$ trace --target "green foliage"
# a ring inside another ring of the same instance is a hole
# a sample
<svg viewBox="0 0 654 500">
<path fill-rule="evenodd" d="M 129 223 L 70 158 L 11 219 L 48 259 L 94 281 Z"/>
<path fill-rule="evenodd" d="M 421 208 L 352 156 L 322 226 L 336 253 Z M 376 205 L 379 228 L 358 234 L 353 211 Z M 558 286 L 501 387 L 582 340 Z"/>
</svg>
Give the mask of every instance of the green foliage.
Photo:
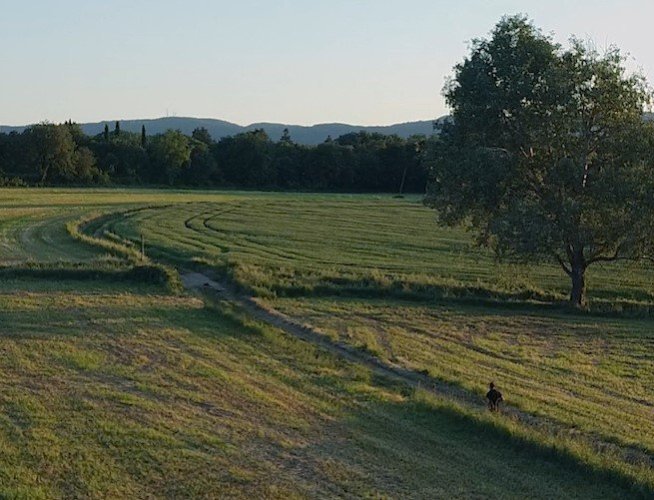
<svg viewBox="0 0 654 500">
<path fill-rule="evenodd" d="M 222 173 L 215 158 L 211 153 L 209 146 L 203 142 L 196 142 L 193 147 L 190 154 L 190 162 L 188 167 L 183 173 L 181 180 L 185 185 L 200 187 L 210 185 L 220 184 L 223 180 Z"/>
<path fill-rule="evenodd" d="M 62 280 L 83 281 L 126 282 L 156 285 L 173 293 L 178 293 L 182 289 L 178 274 L 173 270 L 162 265 L 152 264 L 139 264 L 128 266 L 119 262 L 106 261 L 100 262 L 75 264 L 67 263 L 42 264 L 29 262 L 18 266 L 8 266 L 0 267 L 0 278 L 4 280 L 14 280 L 21 279 L 55 281 Z"/>
<path fill-rule="evenodd" d="M 17 147 L 13 154 L 13 158 L 9 162 L 11 172 L 24 179 L 42 184 L 56 183 L 65 184 L 103 182 L 105 179 L 97 167 L 95 157 L 90 149 L 76 141 L 86 142 L 78 127 L 71 124 L 56 125 L 47 123 L 42 123 L 28 128 L 20 135 L 16 134 L 13 138 Z"/>
<path fill-rule="evenodd" d="M 612 48 L 602 55 L 574 40 L 568 50 L 562 50 L 522 16 L 503 18 L 488 39 L 474 40 L 469 58 L 455 67 L 453 78 L 443 90 L 452 111 L 452 118 L 437 141 L 432 141 L 428 156 L 431 178 L 426 203 L 437 210 L 441 221 L 448 224 L 467 223 L 477 231 L 479 243 L 492 247 L 500 257 L 530 260 L 556 260 L 572 279 L 571 301 L 578 306 L 584 302 L 586 268 L 595 262 L 639 258 L 652 255 L 654 236 L 654 186 L 651 147 L 654 142 L 654 127 L 643 120 L 643 112 L 651 96 L 642 76 L 626 74 L 619 50 Z"/>
<path fill-rule="evenodd" d="M 73 170 L 73 158 L 75 146 L 71 135 L 66 127 L 45 123 L 28 128 L 25 134 L 25 140 L 30 157 L 26 158 L 28 167 L 35 166 L 40 176 L 40 182 L 44 183 L 50 177 L 67 177 Z"/>
<path fill-rule="evenodd" d="M 221 165 L 224 174 L 237 185 L 247 187 L 253 187 L 257 186 L 270 187 L 276 185 L 277 181 L 274 170 L 270 167 L 273 150 L 273 144 L 263 129 L 259 129 L 236 135 L 235 137 L 220 141 L 214 148 L 217 155 L 224 159 Z"/>
<path fill-rule="evenodd" d="M 189 166 L 191 151 L 188 138 L 178 131 L 172 131 L 170 130 L 163 134 L 153 137 L 148 145 L 148 149 L 152 170 L 152 178 L 156 183 L 171 185 L 177 183 L 178 179 L 182 177 L 184 170 Z"/>
<path fill-rule="evenodd" d="M 285 128 L 280 139 L 280 143 L 289 145 L 293 144 L 293 142 L 289 131 L 288 128 Z"/>
<path fill-rule="evenodd" d="M 210 134 L 206 128 L 201 127 L 193 130 L 192 135 L 192 139 L 203 143 L 210 146 L 214 142 Z"/>
<path fill-rule="evenodd" d="M 68 122 L 61 126 L 49 125 L 52 130 L 62 136 L 63 145 L 51 144 L 46 147 L 52 157 L 43 163 L 38 161 L 41 141 L 28 141 L 27 134 L 0 134 L 0 169 L 7 177 L 20 179 L 31 184 L 128 184 L 175 185 L 201 187 L 223 186 L 228 187 L 336 191 L 366 191 L 395 192 L 404 187 L 411 192 L 424 192 L 426 173 L 420 162 L 419 146 L 425 138 L 416 137 L 406 140 L 397 137 L 366 133 L 350 134 L 314 147 L 302 146 L 293 142 L 288 134 L 275 144 L 261 129 L 214 141 L 206 129 L 198 127 L 190 137 L 171 130 L 147 139 L 144 125 L 140 134 L 124 132 L 110 134 L 108 125 L 103 134 L 93 137 L 85 136 L 78 125 Z M 54 174 L 45 171 L 55 164 Z"/>
</svg>

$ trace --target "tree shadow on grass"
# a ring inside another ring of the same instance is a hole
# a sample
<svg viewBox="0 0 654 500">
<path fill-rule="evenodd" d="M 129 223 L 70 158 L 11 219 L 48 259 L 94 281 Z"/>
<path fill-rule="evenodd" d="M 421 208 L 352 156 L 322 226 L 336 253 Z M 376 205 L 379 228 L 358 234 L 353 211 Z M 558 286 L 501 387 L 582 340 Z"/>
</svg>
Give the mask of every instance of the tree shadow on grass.
<svg viewBox="0 0 654 500">
<path fill-rule="evenodd" d="M 338 297 L 358 299 L 400 300 L 408 302 L 463 306 L 477 306 L 503 310 L 513 310 L 609 317 L 650 318 L 654 317 L 654 296 L 646 291 L 639 293 L 630 293 L 628 297 L 599 291 L 590 294 L 588 306 L 583 309 L 571 306 L 565 297 L 560 295 L 531 290 L 504 292 L 480 286 L 421 284 L 412 285 L 399 282 L 388 285 L 380 285 L 368 280 L 351 281 L 344 279 L 336 282 L 308 287 L 300 286 L 273 286 L 272 290 L 277 297 L 300 298 L 321 298 Z"/>
<path fill-rule="evenodd" d="M 449 407 L 418 399 L 408 387 L 378 378 L 353 363 L 334 366 L 335 357 L 319 351 L 313 345 L 280 338 L 254 326 L 237 311 L 232 317 L 224 307 L 167 307 L 163 304 L 141 311 L 132 307 L 114 307 L 110 318 L 127 318 L 132 322 L 134 312 L 178 333 L 154 348 L 163 355 L 169 347 L 196 360 L 203 356 L 195 342 L 194 335 L 208 341 L 199 346 L 208 348 L 228 338 L 226 350 L 211 350 L 205 361 L 218 360 L 226 353 L 239 358 L 239 362 L 219 369 L 242 380 L 240 387 L 215 394 L 216 386 L 201 387 L 215 375 L 207 369 L 201 384 L 186 384 L 197 380 L 194 363 L 184 366 L 162 357 L 157 361 L 164 375 L 185 374 L 185 378 L 152 378 L 137 365 L 106 378 L 99 384 L 92 366 L 89 375 L 62 379 L 65 388 L 87 386 L 94 389 L 98 405 L 119 397 L 108 422 L 115 433 L 113 452 L 128 470 L 139 469 L 147 476 L 151 464 L 144 461 L 151 455 L 169 475 L 184 465 L 176 480 L 184 487 L 190 473 L 200 470 L 205 476 L 218 473 L 210 467 L 215 457 L 224 457 L 224 445 L 212 439 L 231 440 L 225 427 L 243 424 L 248 446 L 240 444 L 226 460 L 240 462 L 249 475 L 235 487 L 240 495 L 262 496 L 258 485 L 280 481 L 299 483 L 307 496 L 390 496 L 402 498 L 570 498 L 619 498 L 653 494 L 649 489 L 632 489 L 629 479 L 611 470 L 598 470 L 567 453 L 518 437 L 492 421 L 473 417 Z M 33 310 L 0 313 L 0 319 L 28 330 L 41 323 L 40 332 L 75 318 L 73 313 L 65 310 L 59 317 L 47 310 L 39 321 L 32 318 Z M 146 400 L 132 385 L 134 379 L 157 390 L 151 394 L 166 394 L 161 407 L 149 399 L 143 407 L 133 406 L 136 397 Z M 142 418 L 145 411 L 165 415 L 169 405 L 187 417 L 179 428 L 169 415 L 163 420 Z M 280 401 L 272 397 L 264 405 L 255 391 L 250 397 L 246 391 L 260 387 L 272 392 L 283 388 L 288 399 Z M 71 370 L 79 370 L 85 362 L 93 364 L 82 349 L 78 357 L 66 358 Z M 302 405 L 295 406 L 293 395 L 305 396 L 305 404 L 320 403 L 321 409 L 302 414 Z M 203 412 L 189 412 L 188 393 L 198 390 L 203 397 L 196 400 Z M 19 427 L 25 424 L 21 406 L 10 406 L 9 417 Z M 131 417 L 139 423 L 127 431 L 139 431 L 140 442 L 124 430 Z M 72 430 L 63 445 L 74 449 L 79 430 Z M 106 470 L 80 458 L 79 465 L 102 473 Z M 326 390 L 316 390 L 316 380 L 335 380 Z M 224 485 L 223 476 L 216 475 L 210 482 L 213 489 Z M 229 400 L 242 394 L 248 399 L 242 408 Z M 97 435 L 96 420 L 88 419 L 87 433 Z M 47 402 L 51 392 L 38 392 L 30 395 Z M 96 451 L 100 457 L 108 453 L 104 440 Z M 97 321 L 98 308 L 85 311 Z M 96 412 L 106 418 L 105 408 L 99 406 Z M 195 458 L 181 464 L 178 458 L 190 456 Z M 263 459 L 269 462 L 264 470 L 257 466 Z M 81 414 L 94 416 L 91 406 Z M 77 325 L 75 332 L 83 332 L 83 325 Z M 140 455 L 145 442 L 147 454 Z M 280 434 L 276 441 L 268 436 Z M 123 333 L 130 334 L 133 324 Z"/>
<path fill-rule="evenodd" d="M 411 399 L 407 402 L 388 402 L 376 401 L 367 405 L 360 411 L 349 414 L 330 431 L 342 437 L 336 441 L 325 441 L 297 451 L 311 466 L 314 474 L 343 485 L 342 495 L 369 496 L 387 495 L 408 498 L 625 498 L 651 497 L 654 491 L 611 469 L 600 469 L 581 461 L 571 454 L 515 435 L 498 424 L 478 420 L 448 406 L 437 406 Z"/>
<path fill-rule="evenodd" d="M 507 416 L 490 417 L 472 415 L 447 404 L 422 400 L 409 386 L 369 372 L 355 371 L 335 372 L 316 372 L 315 367 L 332 366 L 332 354 L 320 353 L 313 347 L 269 338 L 255 325 L 244 332 L 243 317 L 237 310 L 234 316 L 226 315 L 222 305 L 193 311 L 193 336 L 219 341 L 228 337 L 249 348 L 255 341 L 257 354 L 284 360 L 285 370 L 273 374 L 279 387 L 290 387 L 305 394 L 315 392 L 314 386 L 329 387 L 329 392 L 340 397 L 347 392 L 349 400 L 335 418 L 314 423 L 312 432 L 296 440 L 292 447 L 269 441 L 264 431 L 250 444 L 258 449 L 276 475 L 270 478 L 260 477 L 260 481 L 291 481 L 308 496 L 326 497 L 469 498 L 631 498 L 650 496 L 654 491 L 611 468 L 599 468 L 584 462 L 571 453 L 511 432 L 503 423 Z M 293 436 L 298 430 L 281 424 L 275 431 Z M 168 321 L 186 323 L 182 316 L 171 315 Z M 302 376 L 287 378 L 285 369 L 293 370 Z"/>
<path fill-rule="evenodd" d="M 649 485 L 639 484 L 619 470 L 623 465 L 633 471 L 639 470 L 616 456 L 613 468 L 584 462 L 563 446 L 551 446 L 537 434 L 516 433 L 505 425 L 507 419 L 520 426 L 509 414 L 490 419 L 476 409 L 461 411 L 457 404 L 480 406 L 480 399 L 456 384 L 446 384 L 427 375 L 406 370 L 406 378 L 438 384 L 439 390 L 452 405 L 420 399 L 409 385 L 371 372 L 363 378 L 374 390 L 392 394 L 388 401 L 372 394 L 362 406 L 356 406 L 344 415 L 327 434 L 334 438 L 293 451 L 304 468 L 309 467 L 322 484 L 349 486 L 341 491 L 330 490 L 329 494 L 365 496 L 389 495 L 403 497 L 465 497 L 614 498 L 654 494 Z M 289 345 L 286 352 L 296 369 L 305 370 L 315 363 L 320 364 L 318 352 L 297 352 L 301 347 Z M 352 390 L 346 380 L 335 379 L 332 373 L 324 375 L 310 375 L 311 384 L 330 386 L 334 390 Z M 229 329 L 240 330 L 242 316 L 229 317 Z M 307 378 L 295 379 L 298 390 L 306 390 Z M 208 321 L 215 320 L 214 310 L 206 310 Z M 602 451 L 591 451 L 590 443 L 587 452 L 597 457 Z M 259 331 L 255 326 L 250 333 Z"/>
</svg>

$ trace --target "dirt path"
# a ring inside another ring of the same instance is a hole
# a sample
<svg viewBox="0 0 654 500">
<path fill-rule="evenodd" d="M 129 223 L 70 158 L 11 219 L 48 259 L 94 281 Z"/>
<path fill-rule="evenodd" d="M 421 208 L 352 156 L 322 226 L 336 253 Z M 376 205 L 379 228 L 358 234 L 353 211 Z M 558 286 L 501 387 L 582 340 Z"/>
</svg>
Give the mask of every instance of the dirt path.
<svg viewBox="0 0 654 500">
<path fill-rule="evenodd" d="M 419 388 L 454 401 L 468 409 L 479 412 L 486 412 L 485 399 L 458 386 L 441 381 L 425 373 L 414 372 L 399 365 L 384 361 L 362 350 L 332 339 L 311 326 L 300 322 L 278 311 L 255 298 L 237 293 L 227 284 L 204 273 L 196 272 L 181 272 L 183 286 L 190 290 L 197 290 L 212 293 L 237 305 L 255 319 L 282 330 L 295 337 L 318 346 L 346 360 L 363 365 L 372 370 L 375 374 L 407 385 L 413 388 Z M 565 424 L 536 416 L 506 404 L 502 410 L 502 414 L 529 427 L 562 440 L 579 433 L 577 430 Z M 588 435 L 584 438 L 578 435 L 599 453 L 610 451 L 621 457 L 626 463 L 641 464 L 654 469 L 654 457 L 640 449 L 611 442 L 599 436 Z"/>
<path fill-rule="evenodd" d="M 232 288 L 205 274 L 197 272 L 182 272 L 181 277 L 184 287 L 188 289 L 212 291 L 224 299 L 235 303 L 257 320 L 280 329 L 298 338 L 317 345 L 350 361 L 363 364 L 374 370 L 377 374 L 399 380 L 412 386 L 429 389 L 434 392 L 454 398 L 469 405 L 479 406 L 485 404 L 477 397 L 464 390 L 442 382 L 437 382 L 432 378 L 426 375 L 408 370 L 398 365 L 387 363 L 372 355 L 342 342 L 337 342 L 309 325 L 301 323 L 269 306 L 257 299 L 234 292 Z"/>
</svg>

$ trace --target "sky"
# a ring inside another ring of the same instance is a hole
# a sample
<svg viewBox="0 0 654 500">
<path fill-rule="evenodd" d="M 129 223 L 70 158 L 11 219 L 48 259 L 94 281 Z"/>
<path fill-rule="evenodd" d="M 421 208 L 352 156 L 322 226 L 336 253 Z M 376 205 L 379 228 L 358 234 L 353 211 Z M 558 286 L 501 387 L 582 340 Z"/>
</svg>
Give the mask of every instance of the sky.
<svg viewBox="0 0 654 500">
<path fill-rule="evenodd" d="M 654 2 L 650 0 L 521 0 L 231 0 L 0 0 L 0 125 L 21 125 L 43 121 L 60 122 L 69 119 L 79 122 L 171 116 L 188 116 L 223 119 L 243 125 L 261 121 L 308 125 L 317 123 L 340 122 L 362 125 L 379 125 L 434 118 L 448 113 L 440 91 L 453 66 L 466 56 L 471 38 L 486 36 L 503 14 L 526 13 L 545 33 L 553 32 L 556 40 L 564 43 L 572 34 L 593 41 L 600 48 L 615 44 L 630 56 L 630 65 L 654 80 L 654 46 L 651 35 Z"/>
</svg>

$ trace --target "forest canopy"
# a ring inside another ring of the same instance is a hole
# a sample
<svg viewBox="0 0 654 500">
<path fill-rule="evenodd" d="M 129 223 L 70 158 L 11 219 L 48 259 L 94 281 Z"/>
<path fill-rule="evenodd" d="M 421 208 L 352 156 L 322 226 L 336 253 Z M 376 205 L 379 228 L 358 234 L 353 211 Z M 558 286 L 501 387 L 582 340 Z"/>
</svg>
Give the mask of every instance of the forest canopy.
<svg viewBox="0 0 654 500">
<path fill-rule="evenodd" d="M 276 143 L 262 130 L 255 130 L 214 141 L 206 129 L 197 128 L 190 137 L 174 130 L 152 136 L 146 135 L 145 126 L 140 134 L 121 131 L 119 122 L 105 126 L 104 132 L 95 136 L 86 136 L 76 123 L 68 122 L 61 124 L 44 123 L 31 126 L 20 133 L 0 134 L 0 175 L 3 185 L 142 185 L 331 191 L 377 192 L 425 192 L 426 172 L 419 161 L 426 137 L 416 136 L 408 139 L 368 132 L 350 133 L 314 146 L 296 144 L 287 131 Z"/>
</svg>

